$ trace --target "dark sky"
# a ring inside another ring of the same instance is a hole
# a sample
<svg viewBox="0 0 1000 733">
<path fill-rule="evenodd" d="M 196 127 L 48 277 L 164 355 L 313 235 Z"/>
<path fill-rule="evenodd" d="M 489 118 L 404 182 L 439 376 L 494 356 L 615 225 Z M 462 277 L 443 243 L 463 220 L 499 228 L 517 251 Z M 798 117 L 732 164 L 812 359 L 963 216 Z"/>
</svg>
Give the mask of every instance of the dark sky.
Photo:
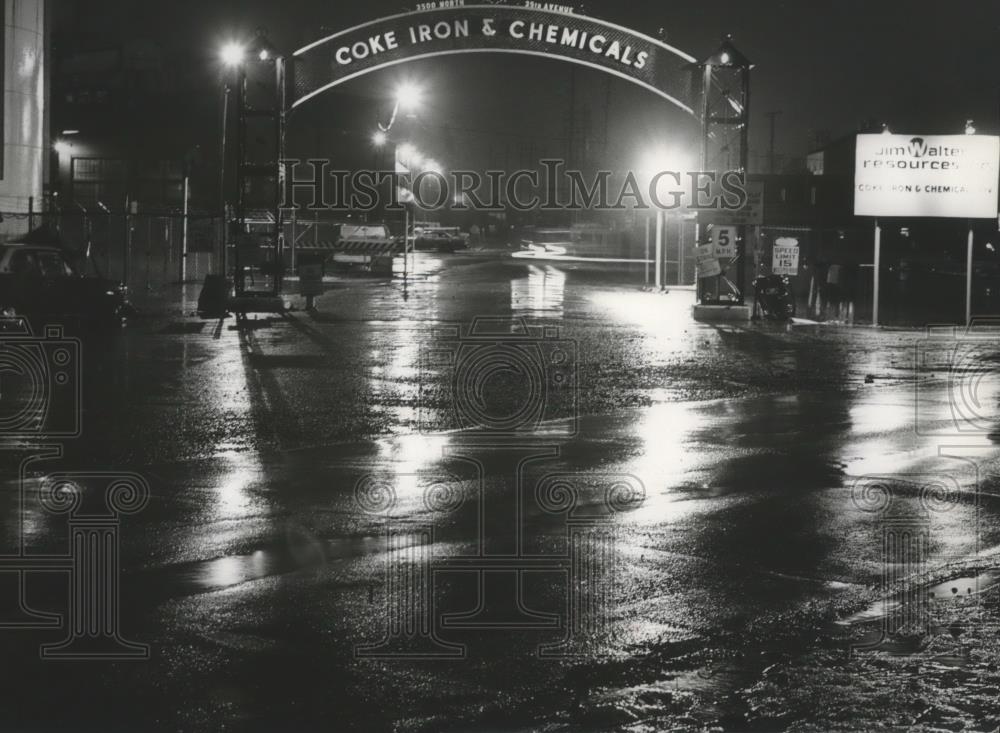
<svg viewBox="0 0 1000 733">
<path fill-rule="evenodd" d="M 768 111 L 783 110 L 777 127 L 779 152 L 802 156 L 820 131 L 836 137 L 853 131 L 864 118 L 888 122 L 894 131 L 918 133 L 961 132 L 966 118 L 973 118 L 981 132 L 1000 132 L 1000 3 L 993 0 L 955 0 L 947 4 L 922 0 L 840 0 L 836 2 L 745 0 L 684 0 L 628 2 L 588 1 L 585 13 L 654 35 L 663 27 L 668 42 L 699 58 L 715 50 L 723 33 L 731 33 L 735 43 L 754 63 L 751 150 L 761 156 L 767 149 Z M 557 61 L 480 56 L 449 57 L 402 66 L 354 81 L 346 91 L 377 100 L 404 74 L 422 80 L 430 94 L 421 124 L 451 129 L 437 144 L 453 152 L 466 143 L 492 148 L 493 158 L 515 155 L 534 136 L 538 151 L 558 151 L 565 134 L 571 66 Z M 252 35 L 254 27 L 265 26 L 276 42 L 292 48 L 321 36 L 324 29 L 336 30 L 408 8 L 396 2 L 309 0 L 174 0 L 170 2 L 123 0 L 58 0 L 60 25 L 88 38 L 146 37 L 164 45 L 171 63 L 190 66 L 210 81 L 217 75 L 215 51 L 226 38 Z M 619 157 L 675 136 L 690 125 L 666 103 L 623 81 L 582 68 L 575 73 L 580 106 L 590 108 L 590 136 Z"/>
</svg>

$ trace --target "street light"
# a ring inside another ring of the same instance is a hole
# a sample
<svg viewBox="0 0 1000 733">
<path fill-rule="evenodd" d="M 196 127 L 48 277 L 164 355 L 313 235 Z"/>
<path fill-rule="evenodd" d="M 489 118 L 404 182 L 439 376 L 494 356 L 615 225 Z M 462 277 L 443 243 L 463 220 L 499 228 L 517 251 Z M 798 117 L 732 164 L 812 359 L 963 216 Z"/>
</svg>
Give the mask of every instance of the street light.
<svg viewBox="0 0 1000 733">
<path fill-rule="evenodd" d="M 965 126 L 965 134 L 970 135 L 975 135 L 977 132 L 972 119 L 967 119 Z"/>
<path fill-rule="evenodd" d="M 378 130 L 373 134 L 372 139 L 373 144 L 377 147 L 383 147 L 386 143 L 388 141 L 388 137 L 386 133 L 380 130 Z"/>
<path fill-rule="evenodd" d="M 230 97 L 234 86 L 231 79 L 227 75 L 222 86 L 220 144 L 219 196 L 220 216 L 220 243 L 219 262 L 222 275 L 225 276 L 228 268 L 228 253 L 229 231 L 227 217 L 228 213 L 226 192 L 228 151 L 228 136 Z M 219 58 L 225 68 L 231 70 L 242 69 L 246 55 L 245 45 L 236 41 L 231 41 L 224 44 L 219 51 Z M 237 89 L 242 89 L 242 78 L 237 85 Z"/>
<path fill-rule="evenodd" d="M 645 282 L 649 284 L 650 245 L 655 221 L 655 237 L 653 244 L 654 283 L 657 289 L 665 285 L 667 245 L 667 211 L 664 206 L 677 206 L 680 202 L 680 178 L 685 172 L 694 170 L 686 153 L 672 146 L 659 144 L 642 151 L 638 168 L 640 181 L 655 208 L 654 217 L 646 219 L 645 254 Z M 676 265 L 678 284 L 682 283 L 684 266 L 683 239 L 682 229 L 678 228 Z"/>
<path fill-rule="evenodd" d="M 244 61 L 246 56 L 246 49 L 244 45 L 236 41 L 232 41 L 225 44 L 220 51 L 220 58 L 225 66 L 232 67 L 240 66 Z"/>
<path fill-rule="evenodd" d="M 423 93 L 421 88 L 412 82 L 404 82 L 396 90 L 396 104 L 405 111 L 414 111 L 421 103 Z"/>
<path fill-rule="evenodd" d="M 243 176 L 245 175 L 244 163 L 246 140 L 245 124 L 248 62 L 255 59 L 264 64 L 273 60 L 278 70 L 278 96 L 283 96 L 284 74 L 284 60 L 280 53 L 267 37 L 263 29 L 258 28 L 252 41 L 247 43 L 234 39 L 223 44 L 219 52 L 220 62 L 229 71 L 224 76 L 221 123 L 219 192 L 221 233 L 221 269 L 224 275 L 228 269 L 228 245 L 231 234 L 227 217 L 226 194 L 228 154 L 227 141 L 229 118 L 230 95 L 235 91 L 237 111 L 239 118 L 239 134 L 237 138 L 238 162 L 236 179 L 238 191 L 236 213 L 242 228 L 245 217 Z M 279 113 L 277 117 L 279 129 L 279 148 L 283 148 L 283 119 Z M 239 271 L 239 248 L 235 252 L 238 273 L 238 277 L 242 277 Z M 237 285 L 237 293 L 242 292 L 242 280 Z M 279 232 L 275 240 L 281 241 Z M 278 160 L 282 157 L 279 151 Z"/>
<path fill-rule="evenodd" d="M 388 139 L 388 135 L 397 119 L 400 109 L 410 113 L 414 112 L 421 103 L 423 95 L 422 89 L 417 85 L 411 82 L 403 82 L 396 88 L 394 96 L 394 104 L 391 116 L 387 124 L 378 123 L 378 130 L 372 138 L 376 146 L 382 146 Z M 423 158 L 412 144 L 405 143 L 394 147 L 394 166 L 395 172 L 399 173 L 401 165 L 408 169 L 421 165 Z M 404 283 L 407 277 L 409 248 L 409 232 L 410 226 L 409 211 L 404 207 L 403 225 L 404 241 Z M 411 192 L 409 200 L 413 200 Z"/>
<path fill-rule="evenodd" d="M 266 62 L 276 58 L 280 55 L 278 50 L 268 37 L 263 28 L 257 28 L 254 39 L 250 45 L 251 53 L 255 54 L 259 61 Z"/>
<path fill-rule="evenodd" d="M 656 180 L 656 190 L 660 192 L 661 186 L 672 184 L 679 185 L 671 175 L 662 175 L 660 174 L 675 173 L 682 176 L 694 169 L 689 155 L 681 149 L 664 145 L 658 145 L 644 150 L 640 155 L 637 173 L 639 173 L 640 183 L 648 187 Z"/>
<path fill-rule="evenodd" d="M 641 156 L 641 167 L 640 172 L 651 176 L 663 171 L 672 170 L 671 166 L 676 165 L 679 156 L 675 153 L 665 146 L 657 146 L 644 151 Z"/>
<path fill-rule="evenodd" d="M 379 129 L 383 132 L 389 132 L 392 128 L 396 120 L 401 109 L 407 112 L 413 112 L 420 106 L 423 96 L 423 92 L 422 88 L 411 82 L 404 82 L 397 87 L 394 96 L 394 107 L 389 122 L 385 125 L 379 122 Z"/>
</svg>

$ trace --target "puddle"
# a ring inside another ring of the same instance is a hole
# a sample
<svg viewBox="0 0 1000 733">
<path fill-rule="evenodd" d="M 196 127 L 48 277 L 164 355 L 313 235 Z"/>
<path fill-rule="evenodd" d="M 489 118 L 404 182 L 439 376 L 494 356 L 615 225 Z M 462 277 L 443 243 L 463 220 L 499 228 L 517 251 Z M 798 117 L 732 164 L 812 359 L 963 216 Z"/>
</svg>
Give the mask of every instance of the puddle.
<svg viewBox="0 0 1000 733">
<path fill-rule="evenodd" d="M 727 714 L 732 693 L 753 683 L 755 678 L 745 669 L 728 665 L 717 667 L 669 674 L 660 680 L 622 688 L 605 688 L 582 702 L 575 715 L 576 720 L 588 728 L 610 729 L 609 724 L 634 724 L 637 730 L 652 730 L 644 725 L 656 725 L 659 731 L 665 716 L 686 716 L 690 724 L 697 728 L 714 725 L 720 717 Z"/>
<path fill-rule="evenodd" d="M 1000 581 L 1000 570 L 990 570 L 974 576 L 964 576 L 925 586 L 928 598 L 934 605 L 947 603 L 964 597 L 975 596 L 997 585 Z M 881 620 L 900 608 L 902 604 L 901 594 L 889 598 L 877 600 L 872 606 L 836 623 L 840 626 L 849 626 L 860 625 Z"/>
<path fill-rule="evenodd" d="M 1000 570 L 991 570 L 975 576 L 967 576 L 939 583 L 928 588 L 929 597 L 940 600 L 966 595 L 973 595 L 978 594 L 996 585 L 1000 580 Z"/>
</svg>

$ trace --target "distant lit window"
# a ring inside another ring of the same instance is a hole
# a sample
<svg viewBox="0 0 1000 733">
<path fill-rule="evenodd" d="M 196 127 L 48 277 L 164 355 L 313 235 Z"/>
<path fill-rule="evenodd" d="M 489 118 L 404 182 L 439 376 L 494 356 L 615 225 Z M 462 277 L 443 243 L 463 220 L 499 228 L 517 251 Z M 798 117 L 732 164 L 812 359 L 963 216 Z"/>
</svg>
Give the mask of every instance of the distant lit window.
<svg viewBox="0 0 1000 733">
<path fill-rule="evenodd" d="M 73 165 L 72 176 L 74 180 L 83 181 L 93 181 L 102 179 L 101 170 L 101 161 L 96 159 L 74 158 Z"/>
<path fill-rule="evenodd" d="M 127 167 L 125 161 L 118 159 L 86 158 L 73 158 L 72 176 L 74 181 L 104 181 L 108 180 L 121 181 L 126 179 Z"/>
</svg>

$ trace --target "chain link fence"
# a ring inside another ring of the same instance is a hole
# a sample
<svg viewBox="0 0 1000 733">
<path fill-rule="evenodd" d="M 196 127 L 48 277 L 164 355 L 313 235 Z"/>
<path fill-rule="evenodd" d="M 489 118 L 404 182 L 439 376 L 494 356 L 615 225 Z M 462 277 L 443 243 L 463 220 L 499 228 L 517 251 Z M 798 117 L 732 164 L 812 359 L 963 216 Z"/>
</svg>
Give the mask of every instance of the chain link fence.
<svg viewBox="0 0 1000 733">
<path fill-rule="evenodd" d="M 133 290 L 154 290 L 169 284 L 202 281 L 206 275 L 216 273 L 222 225 L 220 216 L 195 213 L 187 216 L 186 253 L 185 257 L 185 216 L 178 212 L 143 212 L 140 206 L 134 213 L 80 207 L 75 210 L 49 211 L 30 215 L 21 213 L 3 214 L 3 240 L 14 241 L 33 229 L 44 227 L 52 234 L 52 239 L 76 255 L 77 264 L 87 274 L 94 274 L 123 282 Z"/>
</svg>

